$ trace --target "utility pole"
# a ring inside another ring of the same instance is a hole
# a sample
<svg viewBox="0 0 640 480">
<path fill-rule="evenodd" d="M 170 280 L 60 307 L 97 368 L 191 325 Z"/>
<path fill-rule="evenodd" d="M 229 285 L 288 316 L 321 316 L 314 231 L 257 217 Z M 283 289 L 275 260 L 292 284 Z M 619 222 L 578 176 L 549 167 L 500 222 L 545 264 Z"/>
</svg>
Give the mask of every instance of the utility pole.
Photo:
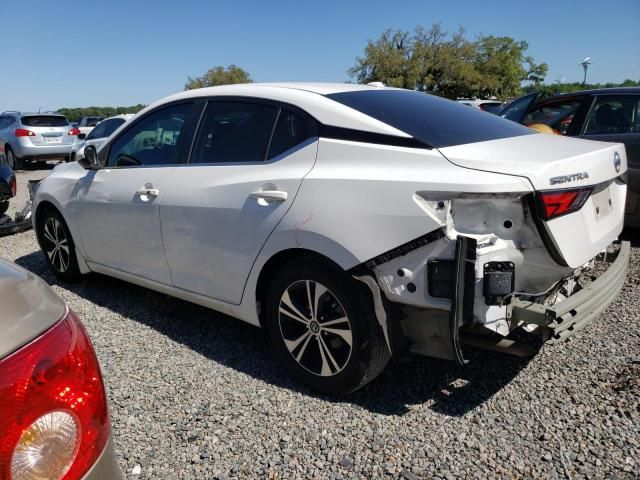
<svg viewBox="0 0 640 480">
<path fill-rule="evenodd" d="M 586 57 L 581 64 L 583 68 L 584 72 L 584 75 L 582 85 L 585 86 L 587 77 L 587 72 L 592 63 L 591 61 L 591 57 Z"/>
</svg>

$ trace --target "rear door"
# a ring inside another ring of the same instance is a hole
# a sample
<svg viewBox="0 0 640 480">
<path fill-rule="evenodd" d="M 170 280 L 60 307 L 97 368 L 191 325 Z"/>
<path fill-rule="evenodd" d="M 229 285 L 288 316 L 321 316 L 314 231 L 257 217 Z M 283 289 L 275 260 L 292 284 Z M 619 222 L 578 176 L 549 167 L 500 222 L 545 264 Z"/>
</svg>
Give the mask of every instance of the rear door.
<svg viewBox="0 0 640 480">
<path fill-rule="evenodd" d="M 209 101 L 203 114 L 191 153 L 189 164 L 175 169 L 163 199 L 160 213 L 166 256 L 171 272 L 172 282 L 176 287 L 234 304 L 240 304 L 244 286 L 252 265 L 265 241 L 292 204 L 303 178 L 313 168 L 317 150 L 317 136 L 314 122 L 302 112 L 280 104 L 243 99 L 231 98 Z"/>
<path fill-rule="evenodd" d="M 609 94 L 597 96 L 592 108 L 584 125 L 581 136 L 588 139 L 623 143 L 626 149 L 628 165 L 628 190 L 626 205 L 627 223 L 634 226 L 640 226 L 640 94 Z"/>
<path fill-rule="evenodd" d="M 585 123 L 581 134 L 582 138 L 611 142 L 617 142 L 625 144 L 629 166 L 633 168 L 640 168 L 640 94 L 612 94 L 610 95 L 598 95 Z"/>
</svg>

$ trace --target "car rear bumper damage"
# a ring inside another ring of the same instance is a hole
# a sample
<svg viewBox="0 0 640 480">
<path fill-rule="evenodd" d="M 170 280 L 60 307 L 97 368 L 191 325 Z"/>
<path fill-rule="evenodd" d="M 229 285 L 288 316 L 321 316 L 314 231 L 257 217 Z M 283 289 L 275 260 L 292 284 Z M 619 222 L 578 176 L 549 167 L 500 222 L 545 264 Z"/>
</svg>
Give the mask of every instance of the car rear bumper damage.
<svg viewBox="0 0 640 480">
<path fill-rule="evenodd" d="M 548 343 L 555 343 L 566 339 L 586 326 L 613 302 L 624 284 L 630 253 L 629 242 L 613 243 L 590 263 L 591 267 L 576 271 L 595 275 L 591 269 L 598 259 L 598 277 L 581 288 L 573 286 L 570 295 L 545 294 L 533 293 L 529 295 L 513 290 L 512 274 L 498 272 L 498 285 L 505 278 L 511 286 L 508 294 L 497 297 L 505 315 L 505 330 L 498 331 L 490 327 L 490 319 L 478 317 L 477 312 L 488 305 L 494 305 L 496 297 L 486 287 L 486 260 L 477 254 L 480 246 L 475 239 L 459 234 L 453 242 L 455 252 L 448 274 L 428 279 L 426 283 L 437 282 L 448 298 L 426 305 L 403 303 L 401 297 L 393 298 L 385 284 L 385 277 L 378 268 L 386 264 L 386 271 L 404 271 L 395 263 L 409 264 L 412 253 L 402 249 L 398 257 L 390 252 L 380 257 L 380 265 L 372 260 L 361 266 L 378 273 L 376 283 L 371 275 L 367 284 L 376 299 L 376 314 L 385 334 L 390 351 L 394 354 L 404 342 L 412 353 L 451 360 L 461 364 L 467 363 L 464 352 L 466 344 L 521 356 L 530 356 L 536 350 L 524 343 L 514 341 L 511 334 L 517 330 L 529 333 Z M 430 234 L 424 241 L 416 245 L 415 256 L 421 248 L 435 248 L 438 242 L 452 242 L 441 235 Z M 568 270 L 568 277 L 560 277 L 548 291 L 558 291 L 569 277 L 575 282 L 579 275 Z M 429 288 L 418 279 L 429 276 L 426 271 L 410 279 L 418 285 L 411 290 L 416 294 Z M 364 272 L 360 271 L 355 277 L 364 282 Z M 476 273 L 485 270 L 484 279 Z"/>
<path fill-rule="evenodd" d="M 617 253 L 606 253 L 607 257 L 612 257 L 609 267 L 602 275 L 578 292 L 558 303 L 550 306 L 519 299 L 514 300 L 512 314 L 514 320 L 526 324 L 542 327 L 548 331 L 548 343 L 555 343 L 565 340 L 586 326 L 608 307 L 616 298 L 624 283 L 630 255 L 630 242 L 621 242 Z"/>
</svg>

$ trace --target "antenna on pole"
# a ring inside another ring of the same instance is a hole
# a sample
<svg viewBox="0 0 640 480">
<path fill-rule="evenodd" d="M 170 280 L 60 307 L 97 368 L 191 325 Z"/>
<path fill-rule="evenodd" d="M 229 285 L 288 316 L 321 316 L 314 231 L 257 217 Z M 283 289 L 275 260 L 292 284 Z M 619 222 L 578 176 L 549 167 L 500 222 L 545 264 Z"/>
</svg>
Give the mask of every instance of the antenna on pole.
<svg viewBox="0 0 640 480">
<path fill-rule="evenodd" d="M 584 71 L 583 84 L 582 82 L 583 87 L 586 83 L 587 76 L 587 72 L 592 63 L 591 61 L 591 57 L 586 57 L 581 63 L 582 66 Z"/>
</svg>

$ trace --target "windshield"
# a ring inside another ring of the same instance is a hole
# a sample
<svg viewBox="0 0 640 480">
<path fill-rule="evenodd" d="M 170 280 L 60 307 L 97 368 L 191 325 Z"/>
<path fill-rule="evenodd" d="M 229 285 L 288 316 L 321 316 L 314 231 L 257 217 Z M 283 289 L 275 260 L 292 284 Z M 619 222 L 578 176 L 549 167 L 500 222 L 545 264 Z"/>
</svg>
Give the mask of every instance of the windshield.
<svg viewBox="0 0 640 480">
<path fill-rule="evenodd" d="M 40 115 L 36 115 L 34 116 L 24 116 L 21 118 L 21 122 L 24 126 L 37 127 L 62 127 L 70 125 L 66 118 L 62 116 Z"/>
<path fill-rule="evenodd" d="M 346 92 L 330 94 L 327 97 L 396 128 L 433 147 L 438 148 L 531 134 L 535 132 L 523 126 L 475 108 L 470 108 L 463 104 L 416 91 L 383 89 Z"/>
</svg>

